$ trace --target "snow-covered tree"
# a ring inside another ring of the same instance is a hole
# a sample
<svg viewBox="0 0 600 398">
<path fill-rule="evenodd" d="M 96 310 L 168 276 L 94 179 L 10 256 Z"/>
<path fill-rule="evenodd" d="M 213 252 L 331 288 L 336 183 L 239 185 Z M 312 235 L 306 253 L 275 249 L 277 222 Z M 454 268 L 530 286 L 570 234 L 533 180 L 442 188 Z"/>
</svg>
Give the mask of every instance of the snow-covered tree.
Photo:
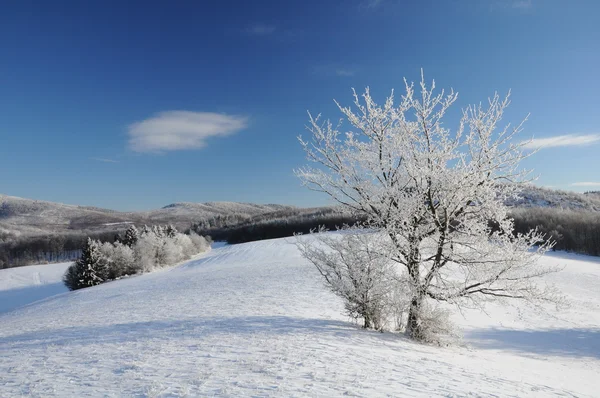
<svg viewBox="0 0 600 398">
<path fill-rule="evenodd" d="M 112 244 L 106 241 L 99 246 L 101 254 L 107 259 L 108 265 L 108 279 L 111 280 L 117 279 L 126 275 L 132 275 L 141 271 L 135 256 L 134 250 L 127 245 L 120 242 L 116 242 Z"/>
<path fill-rule="evenodd" d="M 136 261 L 142 264 L 143 270 L 145 272 L 151 271 L 162 266 L 159 254 L 160 247 L 162 246 L 162 240 L 153 233 L 151 232 L 142 234 L 133 248 L 136 256 Z"/>
<path fill-rule="evenodd" d="M 177 229 L 172 225 L 170 223 L 164 230 L 167 237 L 171 238 L 175 238 L 178 233 Z"/>
<path fill-rule="evenodd" d="M 157 237 L 161 237 L 165 236 L 165 229 L 163 226 L 159 225 L 153 225 L 151 229 L 152 231 Z"/>
<path fill-rule="evenodd" d="M 79 282 L 80 278 L 78 272 L 78 268 L 73 264 L 67 268 L 62 280 L 66 287 L 70 290 L 76 290 L 84 287 Z"/>
<path fill-rule="evenodd" d="M 212 240 L 208 237 L 201 236 L 192 231 L 188 236 L 191 242 L 191 246 L 188 250 L 188 255 L 196 254 L 199 253 L 204 252 L 210 249 Z"/>
<path fill-rule="evenodd" d="M 342 232 L 341 236 L 320 236 L 317 245 L 313 241 L 302 237 L 297 240 L 297 245 L 303 255 L 313 263 L 324 278 L 327 286 L 337 295 L 343 299 L 347 314 L 353 318 L 362 318 L 364 328 L 372 328 L 379 330 L 384 327 L 390 302 L 393 298 L 394 280 L 394 271 L 390 262 L 386 247 L 382 247 L 380 238 L 368 231 L 352 231 L 348 233 Z"/>
<path fill-rule="evenodd" d="M 125 232 L 122 241 L 122 243 L 130 247 L 131 247 L 136 243 L 139 238 L 140 233 L 139 232 L 135 226 L 136 225 L 131 225 Z"/>
<path fill-rule="evenodd" d="M 510 101 L 494 95 L 487 105 L 470 106 L 463 110 L 457 129 L 451 130 L 443 123 L 446 113 L 457 98 L 457 93 L 434 93 L 435 83 L 428 87 L 422 77 L 419 96 L 405 80 L 406 92 L 395 106 L 393 91 L 383 105 L 376 105 L 367 88 L 362 102 L 354 92 L 355 109 L 338 105 L 350 126 L 348 132 L 342 132 L 342 122 L 336 125 L 309 115 L 312 141 L 300 140 L 309 160 L 316 163 L 316 167 L 305 167 L 295 172 L 309 188 L 326 194 L 347 208 L 366 218 L 368 227 L 384 236 L 391 254 L 390 259 L 402 273 L 403 290 L 410 297 L 406 333 L 414 339 L 426 339 L 427 332 L 424 312 L 428 299 L 463 305 L 481 305 L 487 300 L 513 298 L 532 300 L 552 300 L 556 298 L 548 288 L 539 286 L 534 279 L 551 271 L 538 265 L 536 259 L 550 247 L 536 231 L 514 235 L 513 221 L 508 215 L 504 200 L 517 195 L 529 172 L 519 169 L 519 162 L 526 156 L 523 151 L 524 143 L 513 140 L 521 130 L 522 124 L 496 129 Z M 304 251 L 310 261 L 319 260 L 312 251 Z M 346 265 L 339 261 L 334 269 L 342 270 Z"/>
<path fill-rule="evenodd" d="M 68 269 L 63 279 L 65 284 L 70 290 L 74 290 L 86 287 L 94 286 L 105 282 L 109 276 L 109 272 L 108 261 L 101 252 L 99 243 L 89 237 L 83 250 L 81 257 L 72 265 Z"/>
<path fill-rule="evenodd" d="M 142 236 L 152 233 L 152 229 L 149 226 L 145 225 L 144 225 L 139 235 Z"/>
</svg>

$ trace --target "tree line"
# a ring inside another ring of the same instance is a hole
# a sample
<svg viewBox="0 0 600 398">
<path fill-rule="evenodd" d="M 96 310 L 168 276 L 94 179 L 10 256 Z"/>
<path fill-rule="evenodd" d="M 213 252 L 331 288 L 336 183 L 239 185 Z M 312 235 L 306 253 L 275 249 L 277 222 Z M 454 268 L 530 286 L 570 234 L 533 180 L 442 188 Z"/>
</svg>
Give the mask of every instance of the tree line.
<svg viewBox="0 0 600 398">
<path fill-rule="evenodd" d="M 234 244 L 267 239 L 272 239 L 292 236 L 299 233 L 308 233 L 312 230 L 323 228 L 332 230 L 359 223 L 366 219 L 362 216 L 344 212 L 340 208 L 331 207 L 329 208 L 284 210 L 251 217 L 237 215 L 229 216 L 220 216 L 192 225 L 191 230 L 203 236 L 209 236 L 216 241 L 225 241 L 230 244 Z"/>
<path fill-rule="evenodd" d="M 108 242 L 102 242 L 88 238 L 82 249 L 82 254 L 67 270 L 63 278 L 63 282 L 71 291 L 100 284 L 127 276 L 148 272 L 160 268 L 173 265 L 190 258 L 194 255 L 207 250 L 210 246 L 210 242 L 203 237 L 193 233 L 185 235 L 179 232 L 172 226 L 146 226 L 140 231 L 132 225 L 112 243 Z"/>
<path fill-rule="evenodd" d="M 210 236 L 213 240 L 226 241 L 231 244 L 292 236 L 297 233 L 306 233 L 322 227 L 333 230 L 365 221 L 364 217 L 341 211 L 337 208 L 321 208 L 316 210 L 297 209 L 274 212 L 252 217 L 244 214 L 221 216 L 193 223 L 187 233 L 192 231 L 202 236 Z M 592 212 L 546 208 L 512 208 L 510 214 L 514 219 L 516 232 L 523 233 L 531 229 L 538 228 L 546 238 L 555 242 L 554 250 L 563 250 L 571 252 L 596 256 L 600 256 L 600 214 Z M 36 236 L 15 236 L 5 232 L 0 234 L 0 269 L 35 264 L 77 260 L 88 238 L 104 243 L 114 243 L 124 231 L 105 232 L 78 232 L 63 234 Z"/>
<path fill-rule="evenodd" d="M 85 244 L 89 237 L 97 241 L 113 243 L 117 239 L 118 235 L 121 231 L 99 232 L 95 232 L 81 231 L 82 232 L 63 233 L 34 236 L 27 235 L 17 236 L 13 234 L 7 233 L 0 234 L 0 269 L 23 266 L 34 264 L 73 261 L 81 255 L 81 249 Z"/>
<path fill-rule="evenodd" d="M 528 208 L 524 209 L 513 209 L 511 214 L 514 219 L 515 227 L 516 232 L 520 233 L 536 227 L 540 232 L 544 234 L 545 238 L 554 242 L 553 250 L 562 250 L 576 253 L 596 256 L 600 256 L 600 213 L 552 208 Z"/>
<path fill-rule="evenodd" d="M 191 229 L 200 235 L 209 236 L 214 240 L 225 241 L 231 244 L 276 238 L 289 237 L 299 233 L 305 233 L 321 228 L 329 230 L 335 230 L 346 225 L 356 225 L 364 222 L 365 218 L 355 214 L 344 212 L 335 208 L 329 208 L 316 211 L 289 210 L 284 212 L 270 213 L 253 217 L 238 215 L 220 216 L 197 223 L 192 224 Z M 596 212 L 579 211 L 554 208 L 544 208 L 528 207 L 528 208 L 511 208 L 509 214 L 514 220 L 514 233 L 523 233 L 537 228 L 543 235 L 545 240 L 554 242 L 553 250 L 562 250 L 575 253 L 600 256 L 600 214 Z"/>
</svg>

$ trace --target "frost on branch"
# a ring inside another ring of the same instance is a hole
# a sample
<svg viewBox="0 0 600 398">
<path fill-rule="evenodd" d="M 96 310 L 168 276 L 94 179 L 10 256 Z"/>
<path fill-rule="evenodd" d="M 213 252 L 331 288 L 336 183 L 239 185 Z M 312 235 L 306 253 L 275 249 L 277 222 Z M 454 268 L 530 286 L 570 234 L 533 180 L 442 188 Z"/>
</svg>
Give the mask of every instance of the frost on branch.
<svg viewBox="0 0 600 398">
<path fill-rule="evenodd" d="M 362 318 L 364 328 L 373 328 L 380 331 L 385 325 L 390 307 L 389 303 L 393 296 L 393 271 L 386 248 L 380 244 L 380 239 L 364 230 L 359 233 L 355 230 L 350 233 L 341 232 L 340 236 L 320 235 L 317 244 L 302 238 L 297 238 L 297 245 L 303 255 L 314 264 L 325 280 L 326 285 L 337 295 L 344 300 L 346 313 L 354 319 Z"/>
<path fill-rule="evenodd" d="M 489 300 L 517 298 L 533 301 L 556 301 L 558 297 L 551 287 L 541 287 L 534 279 L 554 270 L 537 266 L 537 259 L 551 246 L 535 231 L 515 236 L 513 222 L 508 216 L 505 200 L 516 197 L 530 172 L 519 168 L 520 161 L 527 156 L 521 150 L 526 143 L 512 140 L 521 130 L 522 123 L 515 126 L 497 127 L 510 100 L 494 95 L 486 105 L 467 106 L 455 130 L 448 129 L 442 120 L 458 96 L 455 92 L 435 94 L 435 83 L 428 87 L 422 78 L 419 93 L 405 81 L 406 92 L 396 105 L 393 92 L 383 105 L 376 105 L 367 88 L 361 99 L 354 93 L 354 108 L 338 106 L 350 127 L 342 133 L 342 122 L 336 125 L 310 115 L 308 129 L 312 135 L 311 140 L 299 139 L 309 159 L 315 166 L 295 171 L 308 188 L 325 193 L 344 206 L 367 219 L 367 227 L 382 234 L 388 241 L 390 269 L 403 276 L 397 280 L 408 281 L 402 288 L 410 297 L 405 328 L 410 337 L 421 340 L 427 335 L 423 315 L 428 300 L 478 306 Z M 302 253 L 320 269 L 325 255 L 317 249 L 306 248 Z M 330 258 L 334 268 L 345 268 L 344 260 Z M 358 252 L 366 250 L 362 242 L 355 247 Z"/>
</svg>

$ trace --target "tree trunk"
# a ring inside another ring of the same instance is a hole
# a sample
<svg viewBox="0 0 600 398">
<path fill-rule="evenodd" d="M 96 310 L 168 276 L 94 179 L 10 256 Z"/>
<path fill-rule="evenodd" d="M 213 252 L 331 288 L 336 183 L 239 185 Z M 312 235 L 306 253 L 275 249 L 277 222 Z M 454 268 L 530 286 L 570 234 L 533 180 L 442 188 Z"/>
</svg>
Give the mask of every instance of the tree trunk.
<svg viewBox="0 0 600 398">
<path fill-rule="evenodd" d="M 424 327 L 422 323 L 421 314 L 422 305 L 423 297 L 417 295 L 412 298 L 410 307 L 409 312 L 406 330 L 406 334 L 412 339 L 417 340 L 423 340 L 425 336 L 424 335 Z"/>
<path fill-rule="evenodd" d="M 409 264 L 408 271 L 412 285 L 413 291 L 413 296 L 411 300 L 407 323 L 406 330 L 406 334 L 411 338 L 415 340 L 423 340 L 424 336 L 424 327 L 421 321 L 422 309 L 422 305 L 424 298 L 424 291 L 421 285 L 419 267 L 419 250 L 415 246 L 411 251 L 411 260 Z"/>
<path fill-rule="evenodd" d="M 364 321 L 363 328 L 366 329 L 367 329 L 371 328 L 371 322 L 370 317 L 366 314 L 363 315 Z"/>
</svg>

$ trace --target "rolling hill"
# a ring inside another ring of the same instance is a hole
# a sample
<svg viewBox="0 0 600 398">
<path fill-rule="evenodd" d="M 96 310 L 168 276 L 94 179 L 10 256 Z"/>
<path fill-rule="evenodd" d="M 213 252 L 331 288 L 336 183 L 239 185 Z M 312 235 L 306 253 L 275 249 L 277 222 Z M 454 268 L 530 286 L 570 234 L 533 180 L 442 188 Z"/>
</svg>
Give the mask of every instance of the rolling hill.
<svg viewBox="0 0 600 398">
<path fill-rule="evenodd" d="M 325 289 L 318 271 L 303 259 L 290 239 L 277 239 L 222 247 L 174 268 L 49 297 L 0 314 L 0 396 L 121 396 L 164 397 L 187 396 L 259 397 L 342 396 L 367 397 L 493 396 L 528 397 L 570 396 L 595 397 L 600 387 L 600 264 L 596 258 L 555 253 L 544 257 L 541 261 L 565 266 L 561 272 L 548 276 L 573 303 L 568 312 L 548 313 L 520 305 L 514 307 L 488 306 L 485 313 L 471 309 L 453 317 L 464 333 L 463 340 L 446 348 L 417 344 L 396 333 L 364 331 L 343 315 L 343 303 Z M 13 280 L 0 287 L 4 300 L 21 293 L 29 285 L 32 292 L 40 279 L 51 285 L 54 271 L 27 267 L 0 271 L 0 280 Z"/>
<path fill-rule="evenodd" d="M 259 220 L 269 213 L 274 217 L 285 216 L 286 212 L 291 210 L 296 212 L 327 211 L 327 207 L 315 209 L 301 209 L 294 206 L 271 204 L 266 205 L 234 202 L 174 203 L 155 210 L 135 212 L 123 212 L 86 206 L 80 206 L 20 198 L 0 194 L 0 230 L 34 234 L 44 234 L 56 232 L 87 230 L 99 231 L 106 230 L 123 229 L 128 224 L 165 224 L 170 223 L 186 228 L 193 222 L 201 221 L 220 215 L 245 215 Z M 600 195 L 593 193 L 584 194 L 566 191 L 554 190 L 532 186 L 528 186 L 523 192 L 520 199 L 510 201 L 509 205 L 516 208 L 533 207 L 547 207 L 596 212 L 600 212 Z"/>
<path fill-rule="evenodd" d="M 199 221 L 219 215 L 242 214 L 251 216 L 293 207 L 270 204 L 265 205 L 231 202 L 183 203 L 176 203 L 154 210 L 139 212 L 121 212 L 93 207 L 72 205 L 14 197 L 0 194 L 0 230 L 29 234 L 44 234 L 58 232 L 89 230 L 96 231 L 122 229 L 129 223 L 142 224 L 166 224 L 170 223 L 179 226 L 189 227 L 191 222 Z"/>
</svg>

